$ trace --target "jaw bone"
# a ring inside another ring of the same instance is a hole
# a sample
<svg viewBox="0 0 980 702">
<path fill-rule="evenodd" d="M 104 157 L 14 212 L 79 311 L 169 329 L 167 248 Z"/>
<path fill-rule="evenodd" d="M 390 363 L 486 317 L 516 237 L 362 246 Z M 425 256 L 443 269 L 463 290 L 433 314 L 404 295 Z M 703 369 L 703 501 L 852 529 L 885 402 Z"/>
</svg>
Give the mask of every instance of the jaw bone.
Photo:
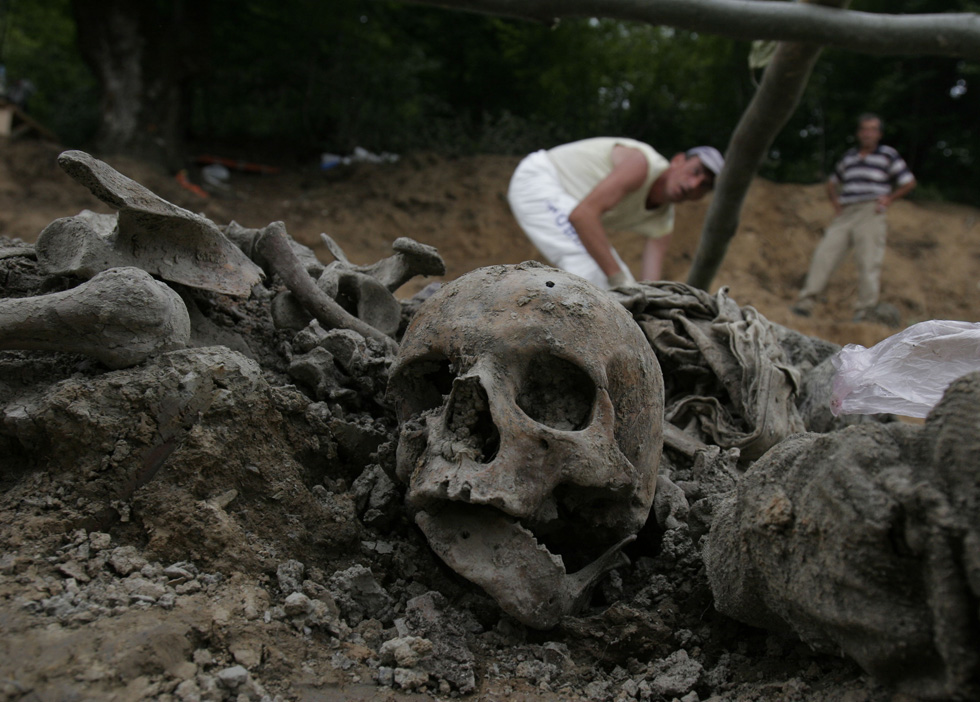
<svg viewBox="0 0 980 702">
<path fill-rule="evenodd" d="M 610 570 L 629 564 L 629 559 L 620 550 L 637 537 L 629 536 L 610 548 L 592 563 L 573 574 L 567 574 L 561 557 L 552 554 L 515 520 L 496 510 L 475 508 L 471 505 L 449 504 L 436 515 L 423 511 L 416 514 L 416 522 L 437 555 L 457 573 L 480 586 L 495 599 L 503 610 L 524 624 L 536 629 L 551 629 L 564 617 L 580 609 L 585 603 L 594 584 Z"/>
</svg>

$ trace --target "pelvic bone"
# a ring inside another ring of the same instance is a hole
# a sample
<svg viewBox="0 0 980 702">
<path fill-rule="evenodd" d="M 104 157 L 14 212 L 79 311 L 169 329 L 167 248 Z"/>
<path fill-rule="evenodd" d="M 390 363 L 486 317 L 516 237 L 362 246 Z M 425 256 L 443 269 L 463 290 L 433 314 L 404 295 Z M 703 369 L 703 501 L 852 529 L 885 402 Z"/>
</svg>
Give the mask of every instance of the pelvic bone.
<svg viewBox="0 0 980 702">
<path fill-rule="evenodd" d="M 119 266 L 134 266 L 172 282 L 235 296 L 246 297 L 263 276 L 261 270 L 208 219 L 171 204 L 83 151 L 66 151 L 59 156 L 59 164 L 75 180 L 85 186 L 103 202 L 119 211 L 115 224 L 103 216 L 79 216 L 54 220 L 39 236 L 36 247 L 38 259 L 49 273 L 90 277 L 103 270 Z"/>
</svg>

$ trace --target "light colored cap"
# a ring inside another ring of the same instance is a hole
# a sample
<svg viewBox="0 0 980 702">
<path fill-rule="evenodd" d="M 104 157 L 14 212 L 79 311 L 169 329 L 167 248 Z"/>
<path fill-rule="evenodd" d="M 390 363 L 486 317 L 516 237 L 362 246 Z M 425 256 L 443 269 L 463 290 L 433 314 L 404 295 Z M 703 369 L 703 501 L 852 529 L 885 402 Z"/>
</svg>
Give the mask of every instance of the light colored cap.
<svg viewBox="0 0 980 702">
<path fill-rule="evenodd" d="M 689 158 L 697 156 L 705 167 L 717 176 L 720 172 L 724 165 L 724 159 L 720 152 L 715 148 L 711 146 L 698 146 L 688 150 L 685 155 Z"/>
</svg>

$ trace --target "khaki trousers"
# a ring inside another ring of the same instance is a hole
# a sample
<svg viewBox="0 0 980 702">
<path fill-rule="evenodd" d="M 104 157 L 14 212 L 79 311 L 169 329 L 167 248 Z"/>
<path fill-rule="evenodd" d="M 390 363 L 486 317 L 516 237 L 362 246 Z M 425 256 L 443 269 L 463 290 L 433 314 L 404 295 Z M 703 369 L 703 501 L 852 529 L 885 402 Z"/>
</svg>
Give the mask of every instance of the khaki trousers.
<svg viewBox="0 0 980 702">
<path fill-rule="evenodd" d="M 798 299 L 805 300 L 819 296 L 825 291 L 831 276 L 847 255 L 849 249 L 853 248 L 858 277 L 858 291 L 855 309 L 860 311 L 872 308 L 877 304 L 880 290 L 880 273 L 885 251 L 887 232 L 885 213 L 876 211 L 876 201 L 868 201 L 844 206 L 841 214 L 834 219 L 826 230 L 823 238 L 815 250 L 804 286 Z"/>
</svg>

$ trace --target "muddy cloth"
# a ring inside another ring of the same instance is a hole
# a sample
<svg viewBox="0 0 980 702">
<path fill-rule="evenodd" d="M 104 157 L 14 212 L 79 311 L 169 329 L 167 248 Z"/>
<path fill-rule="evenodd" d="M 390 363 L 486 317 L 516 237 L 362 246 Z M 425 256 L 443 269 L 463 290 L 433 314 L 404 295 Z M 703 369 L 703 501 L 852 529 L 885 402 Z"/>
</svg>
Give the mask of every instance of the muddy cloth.
<svg viewBox="0 0 980 702">
<path fill-rule="evenodd" d="M 715 517 L 702 555 L 718 610 L 741 621 L 773 630 L 793 632 L 815 649 L 848 655 L 875 677 L 919 699 L 980 699 L 980 486 L 975 477 L 980 403 L 980 372 L 956 380 L 922 427 L 901 423 L 853 426 L 827 434 L 804 434 L 787 439 L 750 467 L 733 491 L 714 507 Z"/>
<path fill-rule="evenodd" d="M 752 307 L 741 307 L 728 296 L 725 287 L 714 295 L 680 283 L 639 284 L 627 293 L 613 292 L 632 313 L 658 356 L 665 380 L 665 420 L 706 443 L 740 450 L 743 460 L 754 460 L 787 436 L 806 430 L 795 403 L 801 380 L 800 372 L 787 359 L 775 327 Z"/>
</svg>

